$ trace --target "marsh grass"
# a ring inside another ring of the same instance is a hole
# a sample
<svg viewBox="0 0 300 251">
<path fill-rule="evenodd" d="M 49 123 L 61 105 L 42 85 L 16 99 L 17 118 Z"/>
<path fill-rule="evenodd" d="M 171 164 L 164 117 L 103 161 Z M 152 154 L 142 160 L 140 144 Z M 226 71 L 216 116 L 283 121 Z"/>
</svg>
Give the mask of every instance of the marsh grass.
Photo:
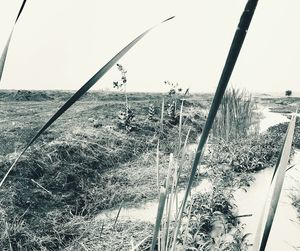
<svg viewBox="0 0 300 251">
<path fill-rule="evenodd" d="M 244 90 L 229 88 L 225 93 L 223 98 L 212 128 L 212 135 L 215 137 L 220 137 L 227 141 L 229 141 L 241 137 L 246 137 L 249 133 L 250 128 L 253 124 L 253 120 L 255 107 L 255 103 L 250 94 Z"/>
</svg>

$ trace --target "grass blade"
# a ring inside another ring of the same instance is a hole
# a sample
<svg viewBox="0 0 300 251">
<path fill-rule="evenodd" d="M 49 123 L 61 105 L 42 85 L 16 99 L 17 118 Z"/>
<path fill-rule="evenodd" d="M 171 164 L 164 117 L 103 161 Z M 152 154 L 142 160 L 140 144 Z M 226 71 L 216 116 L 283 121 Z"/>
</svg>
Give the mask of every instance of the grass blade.
<svg viewBox="0 0 300 251">
<path fill-rule="evenodd" d="M 23 0 L 21 7 L 16 18 L 15 23 L 17 22 L 23 10 L 27 0 Z"/>
<path fill-rule="evenodd" d="M 38 139 L 40 135 L 50 127 L 61 115 L 65 112 L 77 101 L 100 79 L 104 76 L 107 71 L 120 59 L 139 41 L 148 33 L 158 25 L 156 25 L 147 30 L 140 35 L 131 42 L 118 53 L 106 64 L 90 79 L 63 105 L 46 123 L 36 134 L 29 142 L 23 150 L 9 169 L 3 178 L 0 183 L 0 188 L 8 175 L 16 164 L 20 158 L 33 143 Z M 163 23 L 174 18 L 174 16 L 167 19 L 162 22 Z"/>
<path fill-rule="evenodd" d="M 287 130 L 287 131 L 285 135 L 283 143 L 276 163 L 274 169 L 271 181 L 268 189 L 267 196 L 265 199 L 264 206 L 263 204 L 262 211 L 258 224 L 257 230 L 256 231 L 256 235 L 254 241 L 253 249 L 258 251 L 258 247 L 260 244 L 262 231 L 264 219 L 265 219 L 265 213 L 267 209 L 268 203 L 268 195 L 270 194 L 272 186 L 272 184 L 277 173 L 278 168 L 282 157 L 283 155 L 283 151 L 285 146 L 284 142 L 286 142 L 287 137 L 290 125 L 290 123 L 287 129 Z M 290 169 L 288 168 L 287 168 L 286 172 Z"/>
<path fill-rule="evenodd" d="M 201 156 L 202 156 L 206 142 L 213 124 L 213 122 L 223 97 L 231 75 L 238 57 L 239 53 L 241 49 L 248 30 L 253 16 L 258 2 L 258 0 L 249 0 L 246 5 L 245 9 L 242 15 L 235 33 L 227 59 L 216 91 L 213 100 L 202 134 L 198 146 L 188 184 L 182 204 L 181 211 L 179 215 L 178 223 L 175 232 L 173 245 L 171 250 L 175 250 L 177 236 L 180 228 L 182 215 L 191 189 Z"/>
<path fill-rule="evenodd" d="M 191 217 L 192 208 L 193 206 L 194 200 L 192 199 L 190 203 L 190 206 L 187 218 L 187 221 L 184 233 L 183 242 L 183 248 L 186 249 L 187 238 L 189 230 L 189 225 Z"/>
<path fill-rule="evenodd" d="M 160 180 L 159 165 L 159 153 L 160 155 L 159 147 L 160 141 L 158 140 L 156 152 L 156 164 L 157 180 L 157 187 L 159 191 L 160 184 Z"/>
<path fill-rule="evenodd" d="M 151 247 L 150 251 L 154 251 L 155 249 L 156 244 L 158 235 L 159 233 L 161 223 L 164 211 L 165 204 L 167 191 L 166 192 L 166 188 L 162 187 L 160 191 L 159 203 L 157 213 L 156 222 L 154 228 L 154 232 Z"/>
<path fill-rule="evenodd" d="M 117 222 L 122 208 L 123 206 L 123 202 L 125 201 L 122 201 L 120 205 L 119 209 L 114 222 L 113 228 L 115 228 Z"/>
<path fill-rule="evenodd" d="M 183 102 L 185 101 L 182 101 L 180 110 L 179 121 L 179 147 L 178 151 L 179 153 L 181 148 L 182 142 L 182 137 L 181 139 L 182 135 L 182 126 L 183 110 Z"/>
<path fill-rule="evenodd" d="M 147 236 L 141 241 L 132 248 L 132 251 L 135 251 L 143 244 L 152 236 L 150 235 Z"/>
<path fill-rule="evenodd" d="M 164 98 L 162 101 L 161 115 L 160 122 L 160 127 L 161 125 L 160 132 L 162 136 L 163 133 L 163 126 L 164 112 Z"/>
<path fill-rule="evenodd" d="M 256 246 L 260 246 L 258 250 L 262 251 L 265 250 L 272 225 L 278 204 L 282 188 L 289 159 L 291 151 L 296 121 L 296 117 L 297 116 L 293 115 L 290 122 L 287 132 L 282 152 L 281 151 L 280 161 L 278 166 L 276 175 L 273 180 L 274 184 L 274 188 L 272 192 L 271 199 L 265 226 L 262 237 L 261 242 L 260 241 L 260 236 L 255 244 Z M 260 232 L 256 234 L 260 235 Z"/>
<path fill-rule="evenodd" d="M 2 76 L 5 63 L 7 55 L 10 42 L 12 37 L 13 31 L 10 34 L 10 35 L 5 46 L 0 59 L 0 82 L 2 77 Z"/>
<path fill-rule="evenodd" d="M 0 82 L 2 77 L 2 76 L 5 63 L 8 51 L 9 46 L 12 36 L 14 29 L 14 27 L 13 27 L 3 51 L 1 55 L 0 62 Z M 23 2 L 19 11 L 16 19 L 14 25 L 16 24 L 23 10 L 27 0 L 23 0 Z"/>
</svg>

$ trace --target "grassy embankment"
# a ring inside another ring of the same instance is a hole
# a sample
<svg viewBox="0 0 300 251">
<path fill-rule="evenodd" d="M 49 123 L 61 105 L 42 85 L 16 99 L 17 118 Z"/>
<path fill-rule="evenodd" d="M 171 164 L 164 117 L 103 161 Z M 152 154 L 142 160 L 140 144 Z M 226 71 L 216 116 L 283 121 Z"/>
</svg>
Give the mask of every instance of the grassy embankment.
<svg viewBox="0 0 300 251">
<path fill-rule="evenodd" d="M 162 181 L 166 171 L 168 155 L 175 147 L 178 136 L 178 125 L 170 124 L 165 113 L 163 134 L 161 130 L 160 121 L 162 94 L 127 94 L 130 104 L 136 115 L 135 129 L 129 133 L 118 125 L 117 113 L 124 108 L 124 97 L 120 94 L 89 93 L 58 121 L 22 158 L 0 191 L 1 210 L 1 249 L 9 249 L 10 245 L 15 250 L 22 248 L 30 250 L 48 249 L 53 250 L 61 249 L 72 243 L 79 243 L 80 238 L 90 229 L 96 230 L 99 224 L 94 228 L 87 227 L 91 219 L 102 210 L 117 207 L 123 201 L 124 206 L 142 201 L 156 198 L 158 192 L 156 174 L 156 148 L 158 139 L 160 139 L 160 173 Z M 7 92 L 1 94 L 1 159 L 1 178 L 18 153 L 40 127 L 57 109 L 69 95 L 68 93 L 47 92 L 35 93 L 22 92 L 14 93 Z M 204 120 L 204 112 L 210 101 L 210 95 L 204 95 L 200 97 L 189 97 L 185 104 L 182 131 L 184 136 L 191 127 L 190 140 L 195 140 Z M 156 109 L 154 120 L 147 119 L 150 102 Z M 107 230 L 108 223 L 103 231 L 103 237 Z M 123 225 L 119 222 L 118 227 Z"/>
<path fill-rule="evenodd" d="M 24 157 L 1 190 L 1 206 L 2 222 L 1 248 L 9 250 L 10 244 L 13 250 L 24 248 L 35 250 L 45 249 L 86 250 L 126 250 L 153 232 L 152 224 L 129 221 L 119 221 L 114 227 L 114 218 L 104 222 L 95 220 L 94 216 L 102 210 L 117 207 L 123 200 L 126 205 L 150 199 L 157 198 L 158 192 L 156 181 L 156 148 L 160 125 L 159 123 L 161 100 L 161 95 L 128 95 L 137 114 L 136 130 L 130 133 L 118 128 L 116 114 L 124 105 L 122 96 L 117 94 L 105 96 L 94 94 L 90 95 L 74 106 L 71 111 L 63 116 Z M 211 143 L 211 148 L 206 157 L 206 175 L 214 184 L 214 190 L 204 195 L 196 195 L 193 199 L 191 211 L 185 220 L 189 225 L 183 225 L 179 239 L 186 247 L 209 248 L 218 246 L 222 248 L 233 247 L 246 249 L 246 243 L 242 243 L 243 235 L 238 218 L 238 212 L 232 197 L 234 190 L 251 185 L 250 173 L 274 164 L 279 154 L 280 143 L 287 125 L 280 125 L 272 128 L 262 135 L 253 134 L 228 141 L 215 138 Z M 31 134 L 58 108 L 60 100 L 64 100 L 68 94 L 60 95 L 50 93 L 44 102 L 12 102 L 11 97 L 2 102 L 2 118 L 6 119 L 0 124 L 3 132 L 1 141 L 6 142 L 1 149 L 2 166 L 1 175 L 12 160 L 17 150 L 29 140 Z M 204 96 L 189 99 L 183 113 L 187 118 L 183 130 L 183 136 L 192 126 L 191 141 L 195 139 L 204 117 L 205 109 L 209 105 L 210 97 Z M 178 127 L 165 123 L 165 133 L 160 142 L 160 173 L 162 182 L 167 170 L 169 153 L 174 151 L 177 143 Z M 147 108 L 153 102 L 157 108 L 157 122 L 147 120 Z M 182 177 L 186 176 L 190 164 L 188 159 Z"/>
<path fill-rule="evenodd" d="M 183 220 L 184 224 L 180 230 L 177 248 L 184 250 L 192 250 L 195 248 L 206 250 L 212 250 L 212 248 L 218 248 L 221 250 L 246 250 L 247 248 L 242 227 L 239 223 L 239 218 L 238 211 L 233 199 L 232 195 L 235 190 L 241 188 L 246 188 L 251 185 L 252 177 L 252 173 L 275 164 L 279 155 L 284 134 L 283 125 L 279 125 L 271 128 L 266 133 L 262 134 L 250 133 L 245 137 L 238 136 L 234 139 L 227 141 L 223 138 L 217 137 L 210 141 L 210 149 L 205 159 L 206 169 L 206 176 L 213 184 L 213 190 L 204 194 L 196 194 L 193 198 L 186 212 Z M 122 249 L 126 250 L 131 247 L 131 238 L 132 236 L 135 244 L 150 234 L 150 237 L 153 231 L 148 223 L 136 222 L 132 222 L 120 223 L 119 227 L 113 228 L 111 223 L 107 225 L 102 233 L 102 239 L 99 237 L 99 223 L 94 221 L 87 223 L 90 229 L 98 229 L 97 231 L 90 231 L 81 240 L 81 244 L 76 243 L 72 243 L 69 248 L 80 248 L 82 245 L 88 249 L 93 250 L 97 249 L 110 250 L 117 250 Z M 149 248 L 150 240 L 143 245 Z M 130 232 L 134 228 L 136 232 Z M 125 226 L 131 230 L 127 231 Z M 296 133 L 299 135 L 299 128 Z M 120 236 L 124 236 L 119 241 Z M 116 238 L 112 235 L 115 234 Z"/>
</svg>

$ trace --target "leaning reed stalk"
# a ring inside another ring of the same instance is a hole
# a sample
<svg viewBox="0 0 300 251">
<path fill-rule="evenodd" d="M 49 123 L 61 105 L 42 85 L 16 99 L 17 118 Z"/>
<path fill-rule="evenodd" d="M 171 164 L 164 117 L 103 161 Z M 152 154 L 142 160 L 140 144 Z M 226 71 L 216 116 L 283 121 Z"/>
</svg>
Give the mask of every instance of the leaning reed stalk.
<svg viewBox="0 0 300 251">
<path fill-rule="evenodd" d="M 242 15 L 233 39 L 229 53 L 216 91 L 213 100 L 202 134 L 200 140 L 194 160 L 190 177 L 180 211 L 181 211 L 177 220 L 177 224 L 176 228 L 174 232 L 174 238 L 172 246 L 172 250 L 175 250 L 177 237 L 180 228 L 183 212 L 188 199 L 197 169 L 207 140 L 215 117 L 223 97 L 231 75 L 238 57 L 251 22 L 254 13 L 258 2 L 258 0 L 249 0 L 246 5 L 245 9 Z"/>
<path fill-rule="evenodd" d="M 176 188 L 175 190 L 175 192 L 178 186 L 177 185 L 179 183 L 179 179 L 182 171 L 184 161 L 184 157 L 189 136 L 191 129 L 190 127 L 186 135 L 185 139 L 184 144 L 181 151 L 181 155 L 179 159 L 179 166 L 177 176 Z"/>
<path fill-rule="evenodd" d="M 191 215 L 193 204 L 194 201 L 192 200 L 191 199 L 190 206 L 188 214 L 186 226 L 183 239 L 183 248 L 186 249 L 187 235 L 188 235 L 189 227 L 188 229 L 190 220 L 191 219 Z"/>
<path fill-rule="evenodd" d="M 291 151 L 296 121 L 296 115 L 293 115 L 289 124 L 282 152 L 281 151 L 280 161 L 274 177 L 273 184 L 274 186 L 272 191 L 270 203 L 268 206 L 268 212 L 265 225 L 264 230 L 261 237 L 261 231 L 258 231 L 256 241 L 254 245 L 254 250 L 264 251 L 267 244 L 272 225 L 275 215 L 279 200 L 286 172 Z"/>
<path fill-rule="evenodd" d="M 163 133 L 163 126 L 164 112 L 164 98 L 162 101 L 161 113 L 160 124 L 161 128 L 160 126 L 160 132 L 162 136 Z"/>
<path fill-rule="evenodd" d="M 160 228 L 163 215 L 164 211 L 165 204 L 167 192 L 166 188 L 162 187 L 161 187 L 159 199 L 159 201 L 157 213 L 156 222 L 154 228 L 154 232 L 152 241 L 150 251 L 154 251 L 157 243 L 157 240 L 159 233 Z"/>
<path fill-rule="evenodd" d="M 121 210 L 123 206 L 123 202 L 125 201 L 122 201 L 119 207 L 119 209 L 116 216 L 113 227 L 114 229 L 116 225 L 120 215 Z"/>
<path fill-rule="evenodd" d="M 286 144 L 282 143 L 281 149 L 276 163 L 274 169 L 271 181 L 269 185 L 269 186 L 266 198 L 265 198 L 263 207 L 262 208 L 262 212 L 260 216 L 256 232 L 253 248 L 253 250 L 258 250 L 258 247 L 260 244 L 261 237 L 263 225 L 265 214 L 267 208 L 268 202 L 268 195 L 270 194 L 272 186 L 273 181 L 277 173 L 278 168 L 280 163 L 283 152 L 284 146 Z M 287 134 L 286 132 L 283 143 L 285 142 L 287 138 Z"/>
<path fill-rule="evenodd" d="M 178 130 L 179 136 L 178 134 L 179 140 L 179 145 L 178 154 L 181 148 L 182 142 L 181 136 L 182 138 L 182 126 L 183 110 L 183 102 L 185 101 L 182 101 L 180 110 L 179 121 L 179 132 Z"/>
<path fill-rule="evenodd" d="M 158 26 L 159 24 L 150 28 L 137 37 L 126 46 L 118 53 L 107 63 L 97 72 L 63 105 L 44 125 L 34 136 L 24 148 L 16 159 L 10 167 L 3 178 L 0 183 L 0 187 L 1 187 L 9 174 L 21 157 L 27 150 L 40 136 L 43 133 L 63 114 L 76 102 L 100 79 L 123 57 L 127 52 L 147 34 L 152 30 Z M 160 23 L 164 23 L 174 18 L 174 16 L 167 19 Z"/>
<path fill-rule="evenodd" d="M 169 187 L 171 176 L 173 164 L 173 155 L 172 153 L 170 154 L 168 170 L 167 175 L 165 182 L 166 196 L 165 208 L 167 208 L 168 209 L 171 204 L 170 198 Z M 161 248 L 164 249 L 167 241 L 166 234 L 165 234 L 168 228 L 168 220 L 167 220 L 163 222 L 161 231 L 160 231 L 162 234 Z M 169 216 L 167 213 L 167 217 Z"/>
<path fill-rule="evenodd" d="M 172 179 L 173 179 L 171 187 L 171 192 L 168 196 L 170 197 L 169 202 L 169 207 L 167 212 L 167 218 L 165 236 L 166 241 L 165 248 L 163 249 L 167 250 L 168 249 L 169 241 L 170 241 L 169 236 L 169 231 L 172 214 L 172 212 L 174 204 L 174 199 L 176 203 L 177 190 L 176 192 L 177 183 L 176 185 L 177 179 L 178 165 L 175 165 L 175 169 L 173 171 Z M 177 209 L 177 207 L 179 206 L 175 205 Z"/>
<path fill-rule="evenodd" d="M 160 152 L 159 149 L 160 141 L 158 140 L 156 152 L 156 165 L 157 181 L 157 186 L 159 190 L 160 184 L 160 180 L 159 165 L 159 156 Z"/>
<path fill-rule="evenodd" d="M 22 4 L 15 21 L 11 32 L 3 50 L 2 55 L 1 53 L 0 64 L 0 83 L 1 81 L 1 80 L 3 72 L 6 59 L 10 43 L 11 39 L 13 34 L 14 28 L 23 10 L 27 0 L 23 0 Z"/>
</svg>

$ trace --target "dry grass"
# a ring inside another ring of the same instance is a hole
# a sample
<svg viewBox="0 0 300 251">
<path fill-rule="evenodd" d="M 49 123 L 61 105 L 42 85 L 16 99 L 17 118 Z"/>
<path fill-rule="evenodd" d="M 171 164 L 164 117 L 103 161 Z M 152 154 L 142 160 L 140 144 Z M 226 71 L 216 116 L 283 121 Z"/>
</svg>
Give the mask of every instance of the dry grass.
<svg viewBox="0 0 300 251">
<path fill-rule="evenodd" d="M 80 235 L 80 228 L 73 221 L 83 221 L 105 209 L 117 207 L 123 200 L 125 205 L 155 198 L 157 194 L 156 173 L 156 151 L 157 141 L 159 137 L 161 142 L 160 153 L 160 174 L 163 179 L 166 171 L 164 167 L 167 163 L 165 157 L 173 148 L 174 135 L 178 136 L 178 126 L 165 123 L 164 128 L 164 133 L 160 135 L 160 124 L 159 120 L 162 95 L 129 94 L 132 106 L 137 115 L 136 130 L 129 133 L 118 127 L 117 112 L 123 105 L 123 97 L 114 93 L 107 96 L 100 102 L 102 95 L 94 93 L 77 104 L 52 127 L 22 158 L 0 191 L 1 210 L 4 229 L 9 229 L 10 235 L 1 235 L 0 249 L 8 248 L 10 244 L 15 248 L 19 246 L 32 250 L 44 248 L 54 250 L 65 247 Z M 1 124 L 3 143 L 1 151 L 2 158 L 0 170 L 0 176 L 4 175 L 5 171 L 14 159 L 18 151 L 32 135 L 33 129 L 38 128 L 57 107 L 60 97 L 56 97 L 53 101 L 41 102 L 2 102 L 2 117 L 5 118 Z M 185 114 L 182 129 L 184 135 L 192 127 L 191 139 L 195 139 L 203 114 L 191 106 L 197 102 L 197 97 L 190 97 L 190 106 Z M 157 106 L 157 121 L 147 121 L 147 110 L 150 102 Z M 95 120 L 102 122 L 98 127 L 93 126 Z M 12 142 L 18 142 L 15 146 L 9 147 Z M 14 218 L 21 219 L 15 223 Z"/>
</svg>

